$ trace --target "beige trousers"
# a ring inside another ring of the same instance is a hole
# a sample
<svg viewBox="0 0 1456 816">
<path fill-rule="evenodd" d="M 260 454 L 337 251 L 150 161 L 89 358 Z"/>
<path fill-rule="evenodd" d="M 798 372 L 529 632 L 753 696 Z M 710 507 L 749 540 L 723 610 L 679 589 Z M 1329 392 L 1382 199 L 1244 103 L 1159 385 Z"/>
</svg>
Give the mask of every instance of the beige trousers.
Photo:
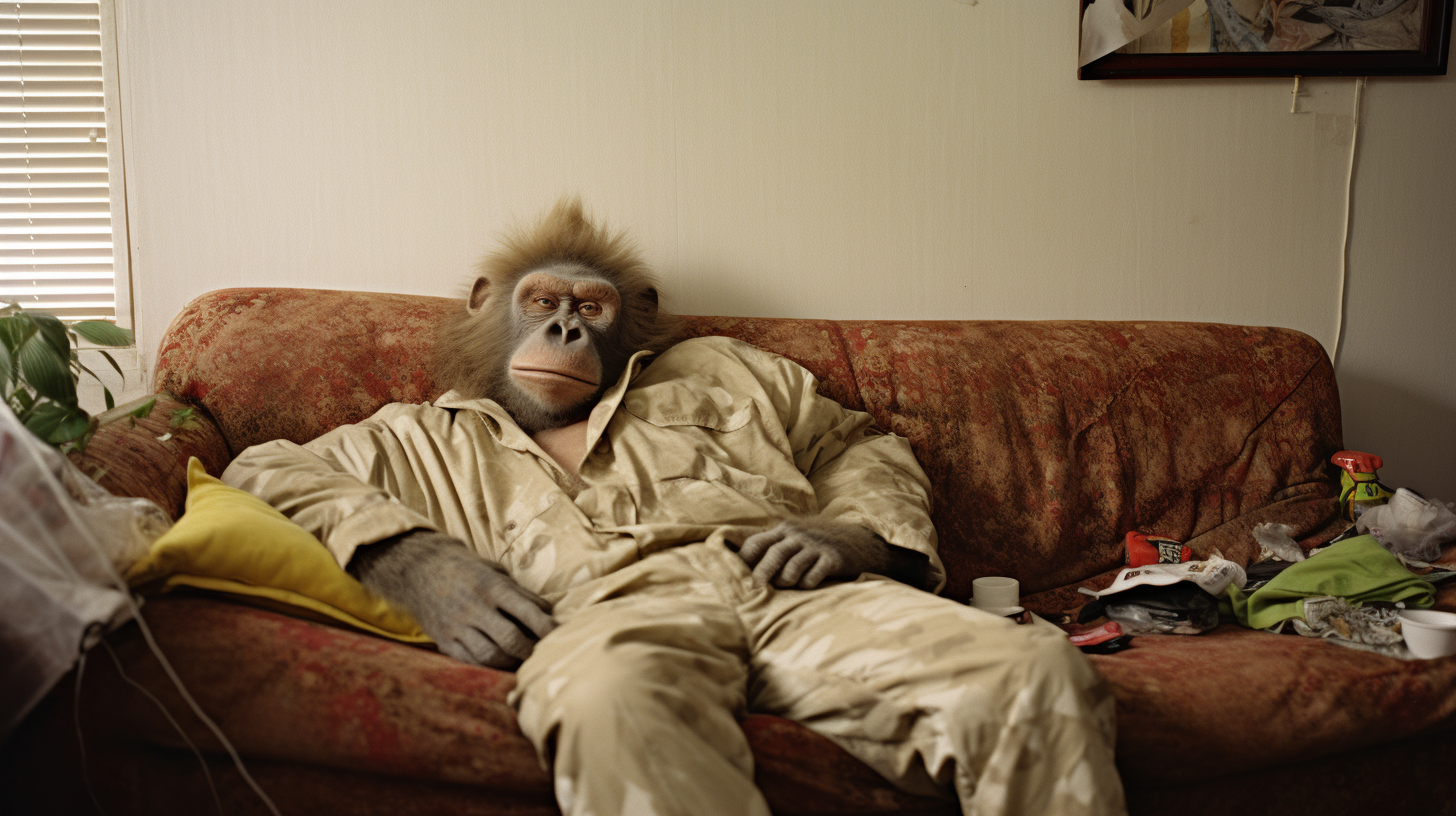
<svg viewBox="0 0 1456 816">
<path fill-rule="evenodd" d="M 513 698 L 524 732 L 553 767 L 558 803 L 568 816 L 768 814 L 768 807 L 753 783 L 752 755 L 737 721 L 750 710 L 794 719 L 837 743 L 907 792 L 958 798 L 965 814 L 1108 814 L 1125 812 L 1121 784 L 1113 764 L 1114 710 L 1110 689 L 1059 629 L 1043 622 L 1025 626 L 883 579 L 869 579 L 803 591 L 756 586 L 741 559 L 722 545 L 696 544 L 658 553 L 631 567 L 573 590 L 555 608 L 560 627 L 542 641 L 520 670 Z"/>
</svg>

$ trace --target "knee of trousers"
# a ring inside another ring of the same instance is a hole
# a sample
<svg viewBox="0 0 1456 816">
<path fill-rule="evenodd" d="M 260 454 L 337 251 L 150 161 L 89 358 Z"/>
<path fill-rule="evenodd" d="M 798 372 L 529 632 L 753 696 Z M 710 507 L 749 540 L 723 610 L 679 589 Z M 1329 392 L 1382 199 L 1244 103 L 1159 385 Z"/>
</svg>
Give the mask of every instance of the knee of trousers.
<svg viewBox="0 0 1456 816">
<path fill-rule="evenodd" d="M 1001 690 L 987 695 L 971 694 L 959 698 L 973 706 L 962 706 L 939 724 L 946 743 L 933 742 L 926 756 L 931 773 L 941 782 L 952 781 L 968 812 L 1084 813 L 1105 805 L 1107 813 L 1120 810 L 1121 790 L 1115 767 L 1115 703 L 1110 687 L 1081 652 L 1059 631 L 1050 626 L 1031 633 L 1014 655 L 1003 658 L 1004 666 L 996 680 Z M 990 703 L 989 709 L 972 710 Z"/>
<path fill-rule="evenodd" d="M 1018 724 L 1038 729 L 1058 723 L 1056 731 L 1069 727 L 1093 740 L 1111 745 L 1115 732 L 1115 702 L 1109 685 L 1064 634 L 1050 627 L 1028 631 L 1026 640 L 1004 656 L 990 677 L 971 675 L 965 681 L 979 692 L 990 690 L 990 700 L 984 692 L 955 695 L 960 704 L 942 712 L 940 729 L 945 732 L 961 731 L 973 744 Z M 970 735 L 978 730 L 982 734 L 978 740 Z"/>
<path fill-rule="evenodd" d="M 1011 681 L 1022 690 L 1013 704 L 1034 719 L 1045 722 L 1056 721 L 1087 739 L 1112 745 L 1115 734 L 1115 701 L 1110 686 L 1086 658 L 1060 630 L 1048 626 L 1037 631 L 1011 668 Z"/>
<path fill-rule="evenodd" d="M 517 701 L 522 728 L 533 741 L 550 734 L 559 737 L 562 729 L 585 736 L 596 735 L 630 742 L 630 735 L 622 731 L 654 730 L 654 725 L 712 731 L 729 727 L 736 729 L 737 717 L 744 712 L 744 674 L 716 661 L 688 657 L 685 664 L 680 654 L 664 654 L 665 647 L 641 644 L 617 644 L 587 660 L 575 660 L 556 665 L 518 690 Z"/>
</svg>

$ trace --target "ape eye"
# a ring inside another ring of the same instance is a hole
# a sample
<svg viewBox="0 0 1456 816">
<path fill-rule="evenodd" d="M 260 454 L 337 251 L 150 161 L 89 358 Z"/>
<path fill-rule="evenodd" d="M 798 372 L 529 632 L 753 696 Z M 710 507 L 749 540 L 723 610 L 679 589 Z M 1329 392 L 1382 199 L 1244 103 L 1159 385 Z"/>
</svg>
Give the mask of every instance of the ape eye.
<svg viewBox="0 0 1456 816">
<path fill-rule="evenodd" d="M 600 305 L 594 302 L 585 302 L 579 306 L 578 311 L 583 315 L 589 317 L 594 317 L 602 314 L 602 309 Z"/>
<path fill-rule="evenodd" d="M 541 307 L 549 309 L 554 309 L 556 306 L 556 302 L 552 299 L 548 297 L 537 297 L 534 302 Z"/>
</svg>

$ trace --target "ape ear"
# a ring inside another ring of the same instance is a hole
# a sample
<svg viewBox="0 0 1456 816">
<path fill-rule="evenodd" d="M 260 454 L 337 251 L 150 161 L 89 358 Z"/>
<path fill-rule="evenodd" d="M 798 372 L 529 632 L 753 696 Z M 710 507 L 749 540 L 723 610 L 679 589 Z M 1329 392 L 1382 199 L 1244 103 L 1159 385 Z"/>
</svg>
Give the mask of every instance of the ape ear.
<svg viewBox="0 0 1456 816">
<path fill-rule="evenodd" d="M 472 314 L 477 314 L 482 311 L 489 296 L 489 286 L 490 282 L 487 277 L 482 276 L 477 278 L 473 285 L 467 301 L 467 310 Z"/>
<path fill-rule="evenodd" d="M 642 301 L 644 305 L 644 312 L 648 319 L 654 321 L 656 320 L 659 306 L 659 298 L 657 290 L 652 287 L 647 287 L 640 295 Z"/>
</svg>

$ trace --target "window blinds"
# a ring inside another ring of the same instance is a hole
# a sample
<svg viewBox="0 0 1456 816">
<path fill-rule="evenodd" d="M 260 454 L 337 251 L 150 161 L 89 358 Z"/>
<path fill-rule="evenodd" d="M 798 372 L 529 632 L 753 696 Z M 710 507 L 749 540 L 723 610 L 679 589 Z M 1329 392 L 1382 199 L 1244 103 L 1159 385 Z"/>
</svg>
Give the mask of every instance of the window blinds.
<svg viewBox="0 0 1456 816">
<path fill-rule="evenodd" d="M 95 0 L 63 0 L 59 2 L 0 2 L 0 302 L 18 302 L 26 309 L 46 311 L 65 319 L 113 319 L 116 314 L 99 6 Z"/>
</svg>

